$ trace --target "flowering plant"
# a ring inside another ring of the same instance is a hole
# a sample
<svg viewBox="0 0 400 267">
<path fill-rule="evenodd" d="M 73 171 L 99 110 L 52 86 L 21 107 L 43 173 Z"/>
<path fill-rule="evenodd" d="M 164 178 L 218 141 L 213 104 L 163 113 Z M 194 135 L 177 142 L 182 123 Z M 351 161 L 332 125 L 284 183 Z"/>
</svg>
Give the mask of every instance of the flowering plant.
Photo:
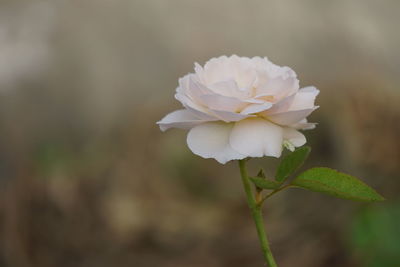
<svg viewBox="0 0 400 267">
<path fill-rule="evenodd" d="M 188 146 L 193 153 L 204 158 L 212 158 L 223 164 L 232 160 L 239 160 L 240 171 L 249 206 L 256 225 L 265 261 L 271 266 L 277 266 L 270 250 L 263 224 L 262 205 L 267 198 L 289 187 L 299 187 L 347 199 L 363 201 L 378 201 L 384 199 L 378 193 L 355 177 L 327 168 L 318 167 L 307 170 L 289 182 L 289 177 L 303 164 L 311 149 L 302 145 L 306 143 L 306 137 L 298 130 L 315 129 L 315 123 L 307 122 L 307 118 L 317 107 L 314 103 L 319 90 L 311 86 L 300 89 L 296 74 L 290 67 L 282 67 L 274 64 L 266 58 L 255 57 L 251 58 L 234 56 L 223 56 L 209 60 L 203 67 L 195 62 L 195 72 L 188 74 L 179 80 L 179 85 L 176 90 L 175 98 L 182 103 L 184 109 L 173 111 L 157 123 L 162 131 L 172 128 L 188 129 L 187 142 Z M 293 152 L 282 158 L 274 179 L 266 178 L 262 170 L 255 176 L 250 176 L 246 169 L 246 159 L 268 156 L 280 158 L 284 147 Z M 270 190 L 269 194 L 264 194 L 264 190 Z"/>
</svg>

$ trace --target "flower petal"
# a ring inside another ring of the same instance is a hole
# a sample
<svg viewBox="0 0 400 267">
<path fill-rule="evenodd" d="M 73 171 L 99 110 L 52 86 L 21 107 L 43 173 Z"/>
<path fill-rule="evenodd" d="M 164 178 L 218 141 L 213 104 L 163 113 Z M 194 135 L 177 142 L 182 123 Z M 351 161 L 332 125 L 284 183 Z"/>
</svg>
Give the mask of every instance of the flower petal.
<svg viewBox="0 0 400 267">
<path fill-rule="evenodd" d="M 293 94 L 289 96 L 283 98 L 277 102 L 273 104 L 273 106 L 264 113 L 262 113 L 266 115 L 268 114 L 281 113 L 287 111 L 291 105 L 294 99 L 296 94 Z"/>
<path fill-rule="evenodd" d="M 236 80 L 231 79 L 229 80 L 228 80 L 216 82 L 210 85 L 208 85 L 209 90 L 217 94 L 224 96 L 229 96 L 239 98 L 244 98 L 246 95 L 241 92 L 238 87 L 235 81 Z"/>
<path fill-rule="evenodd" d="M 201 100 L 201 96 L 205 94 L 213 94 L 213 91 L 212 91 L 202 84 L 197 76 L 189 74 L 188 77 L 186 85 L 186 93 L 190 98 L 203 104 L 204 104 Z"/>
<path fill-rule="evenodd" d="M 211 110 L 216 117 L 221 118 L 219 119 L 225 122 L 233 122 L 242 120 L 249 117 L 253 117 L 256 115 L 250 115 L 237 113 L 228 111 L 216 110 Z"/>
<path fill-rule="evenodd" d="M 319 90 L 314 87 L 310 86 L 301 89 L 298 91 L 289 109 L 290 110 L 301 110 L 313 108 L 315 106 L 314 104 L 316 96 L 319 94 Z"/>
<path fill-rule="evenodd" d="M 266 63 L 263 68 L 259 70 L 259 73 L 256 86 L 256 95 L 267 94 L 274 97 L 279 99 L 297 92 L 299 88 L 299 81 L 295 72 L 291 68 L 287 67 L 281 67 L 274 64 L 267 59 L 264 59 Z"/>
<path fill-rule="evenodd" d="M 233 127 L 233 123 L 211 122 L 206 123 L 193 127 L 189 132 L 187 138 L 187 143 L 191 151 L 195 154 L 200 156 L 204 158 L 214 158 L 219 162 L 223 164 L 231 160 L 241 159 L 245 158 L 245 155 L 239 153 L 232 148 L 229 143 L 229 137 Z"/>
<path fill-rule="evenodd" d="M 206 83 L 206 84 L 210 84 L 223 80 L 228 80 L 232 78 L 233 78 L 233 73 L 232 69 L 230 65 L 230 59 L 226 56 L 221 56 L 217 58 L 213 58 L 206 62 L 203 69 L 204 71 L 204 76 Z"/>
<path fill-rule="evenodd" d="M 250 118 L 235 123 L 230 136 L 230 143 L 233 149 L 244 155 L 247 157 L 258 157 L 267 156 L 280 157 L 282 151 L 283 131 L 281 127 L 261 118 Z"/>
<path fill-rule="evenodd" d="M 298 147 L 303 145 L 306 143 L 306 139 L 304 135 L 300 132 L 292 128 L 284 128 L 283 131 L 283 137 L 285 141 L 288 141 L 296 147 Z"/>
<path fill-rule="evenodd" d="M 206 121 L 210 121 L 217 120 L 217 119 L 214 114 L 213 114 L 208 110 L 207 109 L 191 100 L 190 98 L 183 94 L 177 93 L 175 94 L 175 98 L 182 103 L 183 106 L 190 111 L 195 114 L 195 116 L 201 119 Z"/>
<path fill-rule="evenodd" d="M 204 122 L 204 121 L 198 118 L 192 113 L 187 110 L 183 109 L 181 110 L 177 110 L 166 115 L 163 119 L 158 122 L 157 123 L 162 131 L 166 131 L 170 128 L 174 128 L 189 129 L 198 124 Z"/>
<path fill-rule="evenodd" d="M 293 77 L 286 78 L 280 77 L 275 77 L 277 78 L 270 79 L 265 83 L 257 87 L 257 95 L 263 94 L 267 94 L 279 98 L 295 93 L 298 90 L 299 86 L 299 82 L 297 78 Z"/>
<path fill-rule="evenodd" d="M 220 110 L 225 111 L 236 112 L 240 110 L 246 106 L 248 104 L 236 98 L 214 94 L 207 94 L 207 95 L 200 96 L 202 100 L 208 108 L 215 110 Z"/>
<path fill-rule="evenodd" d="M 318 123 L 311 123 L 306 120 L 308 119 L 304 119 L 302 120 L 297 123 L 290 125 L 291 128 L 305 130 L 310 130 L 315 128 L 317 124 Z"/>
<path fill-rule="evenodd" d="M 267 102 L 262 103 L 264 104 L 251 104 L 249 105 L 240 112 L 242 114 L 253 114 L 257 113 L 270 109 L 273 105 L 274 104 Z"/>
<path fill-rule="evenodd" d="M 198 63 L 196 62 L 194 63 L 195 67 L 194 68 L 196 76 L 199 77 L 199 80 L 204 83 L 205 82 L 204 75 L 204 71 L 203 67 Z"/>
<path fill-rule="evenodd" d="M 302 120 L 312 113 L 318 107 L 314 107 L 314 108 L 299 110 L 285 112 L 268 115 L 265 117 L 275 123 L 279 124 L 280 125 L 289 125 L 294 124 Z"/>
</svg>

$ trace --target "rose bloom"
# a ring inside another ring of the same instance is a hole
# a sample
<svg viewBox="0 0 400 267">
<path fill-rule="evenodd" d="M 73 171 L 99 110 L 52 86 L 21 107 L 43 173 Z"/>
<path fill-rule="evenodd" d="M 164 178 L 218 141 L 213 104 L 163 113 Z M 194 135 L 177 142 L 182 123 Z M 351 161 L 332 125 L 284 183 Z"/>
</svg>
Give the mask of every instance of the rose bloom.
<svg viewBox="0 0 400 267">
<path fill-rule="evenodd" d="M 265 156 L 280 157 L 284 146 L 291 150 L 307 143 L 304 135 L 297 130 L 311 129 L 315 127 L 314 123 L 307 122 L 306 117 L 318 107 L 313 104 L 319 92 L 315 87 L 306 87 L 299 90 L 299 81 L 295 73 L 291 68 L 276 65 L 266 58 L 255 57 L 251 58 L 234 56 L 228 57 L 224 56 L 210 59 L 203 67 L 195 63 L 195 73 L 190 73 L 179 79 L 179 85 L 176 90 L 175 98 L 182 103 L 184 109 L 177 110 L 167 115 L 157 123 L 162 131 L 172 128 L 190 129 L 187 138 L 187 144 L 193 153 L 204 158 L 213 158 L 223 164 L 231 160 L 236 160 L 248 157 L 261 157 Z"/>
</svg>

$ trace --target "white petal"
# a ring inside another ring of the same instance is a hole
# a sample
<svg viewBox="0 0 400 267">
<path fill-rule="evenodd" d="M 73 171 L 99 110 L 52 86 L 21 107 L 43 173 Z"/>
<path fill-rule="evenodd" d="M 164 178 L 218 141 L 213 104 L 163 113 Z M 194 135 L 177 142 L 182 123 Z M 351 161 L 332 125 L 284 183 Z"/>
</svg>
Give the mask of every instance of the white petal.
<svg viewBox="0 0 400 267">
<path fill-rule="evenodd" d="M 204 76 L 204 71 L 202 66 L 196 62 L 194 63 L 195 67 L 194 69 L 197 76 L 201 82 L 204 82 L 205 81 Z"/>
<path fill-rule="evenodd" d="M 204 71 L 204 77 L 207 84 L 211 84 L 219 81 L 232 79 L 234 76 L 232 69 L 229 63 L 229 58 L 225 56 L 222 56 L 217 58 L 213 58 L 206 62 L 203 69 Z"/>
<path fill-rule="evenodd" d="M 170 128 L 174 128 L 189 129 L 198 124 L 205 121 L 201 120 L 187 110 L 183 109 L 184 110 L 177 110 L 166 115 L 163 119 L 158 122 L 157 123 L 162 131 L 166 131 Z"/>
<path fill-rule="evenodd" d="M 289 125 L 294 124 L 302 120 L 312 113 L 317 107 L 316 107 L 308 109 L 291 111 L 267 115 L 267 118 L 273 122 L 278 124 L 281 125 Z"/>
<path fill-rule="evenodd" d="M 225 111 L 236 112 L 244 107 L 248 104 L 236 98 L 214 94 L 213 95 L 209 94 L 207 95 L 200 96 L 202 100 L 208 108 L 215 110 L 220 110 Z"/>
<path fill-rule="evenodd" d="M 223 81 L 234 80 L 236 85 L 242 88 L 252 85 L 255 80 L 256 76 L 256 72 L 254 69 L 254 65 L 250 58 L 240 57 L 233 55 L 229 57 L 224 56 L 217 58 L 210 59 L 204 66 L 204 74 L 205 80 L 207 85 L 211 85 Z"/>
<path fill-rule="evenodd" d="M 291 128 L 305 130 L 310 130 L 315 128 L 317 124 L 318 123 L 311 123 L 306 120 L 308 119 L 304 119 L 302 120 L 297 123 L 290 125 Z"/>
<path fill-rule="evenodd" d="M 198 77 L 194 75 L 190 75 L 192 76 L 189 76 L 187 84 L 187 93 L 190 97 L 196 101 L 200 101 L 201 103 L 201 96 L 207 94 L 213 94 L 213 91 L 212 91 L 205 86 L 200 82 Z"/>
<path fill-rule="evenodd" d="M 266 100 L 251 98 L 247 98 L 249 99 L 244 99 L 243 102 L 255 104 L 262 104 L 266 102 Z"/>
<path fill-rule="evenodd" d="M 187 138 L 187 143 L 191 151 L 195 154 L 200 156 L 204 158 L 212 158 L 216 159 L 220 163 L 224 164 L 230 160 L 241 159 L 245 158 L 245 156 L 232 149 L 229 143 L 229 137 L 234 123 L 209 122 L 196 126 L 189 131 Z"/>
<path fill-rule="evenodd" d="M 290 128 L 284 128 L 283 131 L 283 136 L 284 140 L 288 141 L 296 147 L 298 147 L 303 145 L 306 143 L 306 139 L 304 135 L 298 131 L 294 129 Z"/>
<path fill-rule="evenodd" d="M 292 94 L 298 90 L 299 88 L 299 82 L 297 78 L 293 77 L 284 78 L 282 77 L 277 77 L 272 79 L 268 79 L 266 83 L 258 85 L 257 88 L 257 95 L 262 94 L 268 94 L 275 97 L 280 98 Z"/>
<path fill-rule="evenodd" d="M 311 87 L 306 87 L 299 90 L 294 99 L 289 109 L 290 110 L 301 110 L 313 108 L 315 106 L 314 104 L 316 96 L 319 94 L 319 90 L 314 87 L 310 86 Z"/>
<path fill-rule="evenodd" d="M 246 118 L 253 117 L 256 115 L 250 115 L 237 113 L 233 112 L 217 110 L 211 110 L 215 116 L 221 119 L 222 121 L 227 122 L 233 122 L 242 120 Z"/>
<path fill-rule="evenodd" d="M 235 80 L 237 84 L 240 88 L 251 88 L 254 84 L 257 78 L 257 73 L 254 67 L 254 64 L 251 59 L 244 57 L 240 58 L 236 56 L 232 56 L 231 58 L 231 62 L 233 62 L 232 66 L 234 73 Z"/>
<path fill-rule="evenodd" d="M 267 110 L 264 114 L 268 114 L 281 113 L 287 111 L 291 105 L 294 99 L 295 95 L 296 94 L 294 94 L 284 98 L 273 104 L 273 107 Z"/>
<path fill-rule="evenodd" d="M 244 97 L 243 92 L 240 91 L 235 81 L 233 80 L 227 80 L 225 81 L 220 81 L 212 84 L 208 86 L 209 90 L 220 95 L 226 96 L 230 96 L 238 98 L 242 98 Z"/>
<path fill-rule="evenodd" d="M 258 157 L 267 156 L 280 157 L 282 151 L 283 131 L 281 127 L 261 118 L 250 118 L 235 123 L 230 138 L 230 143 L 233 149 L 249 157 Z"/>
<path fill-rule="evenodd" d="M 287 67 L 281 67 L 274 64 L 266 59 L 267 63 L 265 69 L 259 71 L 259 76 L 258 83 L 256 87 L 257 95 L 262 94 L 268 94 L 275 97 L 279 99 L 286 96 L 290 95 L 298 91 L 299 87 L 299 80 L 298 80 L 295 72 L 291 68 Z"/>
<path fill-rule="evenodd" d="M 191 100 L 190 98 L 183 94 L 177 93 L 176 92 L 175 97 L 176 99 L 181 102 L 184 107 L 193 113 L 199 118 L 206 121 L 210 121 L 217 120 L 217 119 L 214 114 L 213 114 L 208 110 L 207 109 Z"/>
<path fill-rule="evenodd" d="M 262 104 L 253 104 L 249 105 L 240 112 L 242 114 L 253 114 L 257 113 L 262 112 L 271 108 L 273 104 L 268 102 L 266 102 Z"/>
</svg>

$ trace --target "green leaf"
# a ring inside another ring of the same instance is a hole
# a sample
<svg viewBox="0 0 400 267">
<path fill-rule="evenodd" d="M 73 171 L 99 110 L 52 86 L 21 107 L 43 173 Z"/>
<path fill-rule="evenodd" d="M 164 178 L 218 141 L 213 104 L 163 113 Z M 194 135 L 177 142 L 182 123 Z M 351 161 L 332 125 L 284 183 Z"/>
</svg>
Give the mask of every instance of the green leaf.
<svg viewBox="0 0 400 267">
<path fill-rule="evenodd" d="M 257 176 L 258 177 L 264 179 L 266 179 L 266 176 L 264 170 L 261 168 L 258 173 Z M 264 189 L 260 187 L 259 187 L 256 185 L 255 185 L 257 192 L 260 192 Z"/>
<path fill-rule="evenodd" d="M 305 146 L 295 150 L 295 151 L 285 156 L 278 167 L 276 174 L 276 177 L 275 177 L 278 182 L 282 182 L 285 180 L 299 168 L 304 162 L 308 156 L 311 150 L 311 148 L 307 146 Z"/>
<path fill-rule="evenodd" d="M 335 170 L 323 167 L 316 167 L 308 170 L 299 175 L 297 178 L 292 181 L 292 185 L 307 189 L 313 191 L 328 194 L 340 198 L 358 201 L 365 201 L 369 202 L 374 201 L 381 201 L 385 199 L 373 189 L 358 179 L 350 175 L 339 172 Z"/>
<path fill-rule="evenodd" d="M 266 178 L 264 170 L 261 168 L 257 175 L 257 177 L 264 178 Z"/>
<path fill-rule="evenodd" d="M 275 181 L 264 178 L 258 177 L 249 177 L 250 180 L 254 183 L 256 187 L 264 189 L 275 189 L 279 187 L 282 184 Z"/>
</svg>

